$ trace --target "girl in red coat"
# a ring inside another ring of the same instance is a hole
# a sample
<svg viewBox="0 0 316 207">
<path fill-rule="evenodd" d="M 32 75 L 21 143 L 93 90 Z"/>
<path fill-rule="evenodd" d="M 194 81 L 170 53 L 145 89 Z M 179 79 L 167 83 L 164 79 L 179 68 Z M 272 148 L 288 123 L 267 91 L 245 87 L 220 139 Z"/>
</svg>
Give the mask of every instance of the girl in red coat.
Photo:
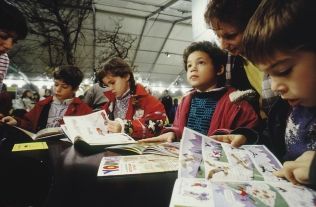
<svg viewBox="0 0 316 207">
<path fill-rule="evenodd" d="M 62 119 L 64 115 L 70 116 L 73 115 L 82 115 L 90 113 L 92 111 L 88 105 L 82 102 L 79 98 L 75 97 L 75 93 L 78 89 L 81 82 L 83 78 L 83 74 L 80 69 L 74 66 L 63 66 L 56 68 L 53 75 L 54 77 L 54 96 L 50 96 L 43 100 L 38 102 L 33 109 L 24 115 L 22 119 L 9 116 L 3 118 L 1 121 L 11 125 L 16 125 L 20 127 L 31 131 L 36 132 L 44 128 L 53 127 L 57 127 L 64 122 Z"/>
<path fill-rule="evenodd" d="M 111 121 L 108 122 L 108 130 L 113 133 L 118 132 L 124 132 L 136 139 L 155 136 L 159 135 L 166 122 L 166 115 L 164 107 L 160 101 L 152 95 L 148 94 L 143 86 L 139 84 L 135 84 L 135 82 L 132 70 L 128 64 L 123 60 L 121 58 L 115 57 L 105 64 L 98 74 L 100 82 L 108 86 L 112 90 L 105 92 L 105 96 L 110 100 L 103 107 L 107 112 Z"/>
</svg>

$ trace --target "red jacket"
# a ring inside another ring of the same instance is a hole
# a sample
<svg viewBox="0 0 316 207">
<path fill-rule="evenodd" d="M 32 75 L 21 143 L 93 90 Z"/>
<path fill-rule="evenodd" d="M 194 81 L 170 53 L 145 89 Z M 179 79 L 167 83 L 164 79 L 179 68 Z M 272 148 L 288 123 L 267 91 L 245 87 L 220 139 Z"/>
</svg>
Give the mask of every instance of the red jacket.
<svg viewBox="0 0 316 207">
<path fill-rule="evenodd" d="M 229 132 L 238 128 L 256 128 L 259 123 L 259 118 L 257 114 L 251 105 L 246 101 L 241 101 L 237 103 L 232 103 L 229 98 L 229 94 L 236 90 L 232 88 L 228 88 L 224 95 L 219 100 L 215 109 L 210 123 L 210 127 L 207 136 L 213 135 L 220 130 L 228 131 Z M 163 133 L 170 131 L 175 132 L 177 140 L 181 139 L 183 130 L 185 126 L 186 126 L 192 98 L 192 94 L 196 92 L 195 90 L 182 98 L 181 102 L 178 107 L 173 125 L 172 127 L 164 130 Z"/>
<path fill-rule="evenodd" d="M 151 95 L 147 93 L 143 86 L 137 83 L 135 93 L 129 101 L 128 107 L 124 121 L 124 131 L 132 137 L 136 139 L 140 139 L 159 135 L 166 122 L 167 117 L 165 111 L 164 107 L 158 99 Z M 111 91 L 107 91 L 103 94 L 110 100 L 103 107 L 107 113 L 112 113 L 114 109 L 112 108 L 115 103 L 116 99 L 114 95 Z"/>
<path fill-rule="evenodd" d="M 39 124 L 39 120 L 45 106 L 50 105 L 53 100 L 53 96 L 49 96 L 49 97 L 43 100 L 38 102 L 31 111 L 30 111 L 24 115 L 23 119 L 18 119 L 18 126 L 25 129 L 35 132 L 39 130 L 38 128 Z M 79 99 L 79 98 L 75 97 L 69 105 L 64 115 L 67 116 L 83 115 L 91 113 L 92 111 L 90 107 Z M 62 120 L 60 124 L 63 124 Z"/>
</svg>

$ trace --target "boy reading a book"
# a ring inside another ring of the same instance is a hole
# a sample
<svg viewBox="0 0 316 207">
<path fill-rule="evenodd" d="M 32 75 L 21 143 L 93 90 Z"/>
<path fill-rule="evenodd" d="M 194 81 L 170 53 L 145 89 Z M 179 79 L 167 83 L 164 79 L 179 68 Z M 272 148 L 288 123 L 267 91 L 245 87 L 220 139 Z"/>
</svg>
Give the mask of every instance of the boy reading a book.
<svg viewBox="0 0 316 207">
<path fill-rule="evenodd" d="M 270 76 L 272 89 L 280 94 L 280 98 L 274 105 L 269 115 L 267 128 L 261 139 L 279 159 L 284 161 L 297 159 L 303 152 L 316 150 L 316 98 L 315 94 L 316 88 L 316 34 L 315 29 L 304 25 L 314 26 L 316 2 L 313 0 L 263 0 L 250 21 L 244 33 L 244 44 L 246 57 L 259 66 L 259 68 Z M 285 163 L 285 170 L 278 175 L 283 176 L 295 183 L 299 182 L 296 168 L 287 168 Z M 234 136 L 221 138 L 221 139 L 234 140 Z M 310 162 L 315 157 L 311 156 L 305 162 Z M 310 179 L 306 179 L 303 183 L 308 183 Z"/>
<path fill-rule="evenodd" d="M 110 119 L 107 124 L 108 131 L 113 133 L 124 132 L 134 138 L 139 139 L 158 135 L 165 124 L 167 119 L 164 107 L 158 99 L 148 93 L 142 85 L 136 84 L 131 67 L 121 58 L 115 57 L 106 63 L 99 72 L 98 75 L 100 82 L 109 87 L 112 90 L 104 92 L 109 101 L 103 107 L 107 112 Z"/>
<path fill-rule="evenodd" d="M 83 78 L 83 73 L 77 66 L 61 66 L 55 69 L 53 74 L 54 80 L 54 96 L 50 96 L 43 100 L 38 102 L 32 110 L 24 115 L 23 118 L 14 118 L 10 116 L 4 117 L 1 121 L 11 125 L 16 125 L 24 129 L 34 132 L 38 131 L 45 128 L 56 127 L 60 126 L 63 122 L 63 116 L 82 115 L 87 114 L 93 112 L 88 105 L 82 102 L 79 98 L 75 97 L 75 93 L 78 89 L 81 82 Z"/>
<path fill-rule="evenodd" d="M 185 49 L 183 56 L 184 66 L 187 73 L 187 79 L 189 83 L 194 89 L 182 98 L 181 102 L 178 107 L 172 128 L 166 128 L 161 135 L 157 137 L 141 140 L 145 142 L 160 141 L 173 141 L 180 140 L 185 126 L 205 135 L 212 135 L 216 133 L 229 133 L 238 134 L 238 136 L 244 137 L 243 133 L 247 131 L 250 142 L 255 142 L 257 135 L 256 131 L 244 130 L 245 127 L 252 128 L 257 128 L 259 119 L 253 107 L 246 100 L 240 100 L 233 103 L 230 99 L 230 95 L 234 96 L 235 89 L 230 87 L 225 87 L 224 67 L 226 63 L 226 53 L 212 43 L 207 41 L 195 42 Z M 235 97 L 236 101 L 239 99 Z"/>
</svg>

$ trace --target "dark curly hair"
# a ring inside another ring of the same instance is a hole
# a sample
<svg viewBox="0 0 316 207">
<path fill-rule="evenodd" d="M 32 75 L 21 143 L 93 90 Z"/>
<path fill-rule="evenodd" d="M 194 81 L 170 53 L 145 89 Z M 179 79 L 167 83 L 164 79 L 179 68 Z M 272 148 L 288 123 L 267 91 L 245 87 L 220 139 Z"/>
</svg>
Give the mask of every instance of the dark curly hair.
<svg viewBox="0 0 316 207">
<path fill-rule="evenodd" d="M 211 60 L 216 70 L 220 70 L 223 65 L 225 67 L 227 60 L 227 53 L 221 49 L 214 43 L 207 41 L 201 41 L 199 42 L 194 42 L 189 45 L 184 51 L 183 56 L 183 60 L 185 69 L 187 72 L 187 61 L 190 54 L 196 51 L 199 51 L 207 53 Z M 224 85 L 225 79 L 224 73 L 223 75 L 219 76 L 218 83 L 218 85 Z"/>
</svg>

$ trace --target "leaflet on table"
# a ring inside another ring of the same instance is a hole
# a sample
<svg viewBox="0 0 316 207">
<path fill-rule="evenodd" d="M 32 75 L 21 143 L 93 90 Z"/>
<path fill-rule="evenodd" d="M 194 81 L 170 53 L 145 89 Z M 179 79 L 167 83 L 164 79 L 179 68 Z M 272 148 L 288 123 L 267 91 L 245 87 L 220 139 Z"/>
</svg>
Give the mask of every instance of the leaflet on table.
<svg viewBox="0 0 316 207">
<path fill-rule="evenodd" d="M 170 205 L 170 207 L 180 206 L 209 207 L 215 207 L 219 206 L 222 207 L 241 206 L 252 207 L 256 206 L 283 207 L 308 207 L 315 206 L 316 196 L 316 192 L 303 186 L 293 185 L 291 183 L 277 182 L 249 181 L 240 182 L 226 181 L 210 181 L 200 178 L 178 178 L 175 183 Z"/>
<path fill-rule="evenodd" d="M 106 125 L 109 119 L 105 111 L 101 110 L 90 114 L 79 116 L 64 116 L 63 120 L 66 125 L 61 128 L 66 129 L 65 133 L 73 143 L 78 139 L 82 140 L 90 145 L 109 145 L 120 144 L 135 143 L 136 141 L 126 134 L 122 133 L 108 133 L 107 127 Z"/>
<path fill-rule="evenodd" d="M 160 172 L 175 171 L 178 169 L 178 158 L 173 157 L 163 156 L 152 154 L 142 155 L 118 156 L 103 157 L 100 164 L 97 175 L 100 176 L 106 176 L 127 175 L 135 174 L 152 173 Z"/>
<path fill-rule="evenodd" d="M 193 178 L 198 177 L 218 181 L 222 180 L 245 181 L 253 180 L 266 181 L 281 181 L 281 179 L 273 175 L 272 172 L 281 168 L 282 166 L 276 157 L 263 145 L 245 145 L 239 148 L 233 148 L 230 144 L 218 142 L 204 135 L 187 128 L 185 128 L 181 142 L 180 152 L 179 156 L 180 166 L 178 173 L 178 177 L 186 177 Z"/>
</svg>

